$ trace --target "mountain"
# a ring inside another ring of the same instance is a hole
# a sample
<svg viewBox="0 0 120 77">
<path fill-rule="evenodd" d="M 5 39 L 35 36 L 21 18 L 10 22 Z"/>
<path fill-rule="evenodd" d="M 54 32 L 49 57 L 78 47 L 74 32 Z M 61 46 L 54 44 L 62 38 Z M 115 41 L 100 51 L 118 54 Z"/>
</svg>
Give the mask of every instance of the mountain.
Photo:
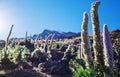
<svg viewBox="0 0 120 77">
<path fill-rule="evenodd" d="M 79 33 L 71 32 L 60 32 L 58 31 L 45 29 L 41 34 L 40 32 L 40 36 L 39 39 L 44 39 L 50 34 L 55 34 L 54 39 L 65 39 L 65 38 L 69 39 L 75 37 L 79 37 L 80 35 L 80 31 Z M 34 40 L 38 37 L 38 34 L 34 34 L 33 36 L 28 36 L 28 38 L 30 38 Z M 23 38 L 10 38 L 12 39 L 21 40 L 25 38 Z"/>
<path fill-rule="evenodd" d="M 71 32 L 60 32 L 58 31 L 45 29 L 41 34 L 40 32 L 40 39 L 44 39 L 50 34 L 55 34 L 54 39 L 63 39 L 67 38 L 70 39 L 68 38 L 79 37 L 80 35 L 80 31 L 79 33 Z M 119 29 L 115 29 L 117 30 L 114 30 L 110 32 L 110 37 L 111 35 L 112 40 L 118 38 L 120 38 L 120 30 Z M 32 36 L 28 36 L 28 38 L 36 39 L 38 35 L 39 34 L 35 34 Z M 10 39 L 14 39 L 21 40 L 25 38 L 12 38 Z"/>
<path fill-rule="evenodd" d="M 53 30 L 49 30 L 45 29 L 41 34 L 40 36 L 43 40 L 44 39 L 50 34 L 55 34 L 54 39 L 62 39 L 69 38 L 67 39 L 80 36 L 80 33 L 68 32 L 60 32 Z M 34 34 L 32 38 L 35 39 L 38 35 L 35 34 L 35 36 Z"/>
</svg>

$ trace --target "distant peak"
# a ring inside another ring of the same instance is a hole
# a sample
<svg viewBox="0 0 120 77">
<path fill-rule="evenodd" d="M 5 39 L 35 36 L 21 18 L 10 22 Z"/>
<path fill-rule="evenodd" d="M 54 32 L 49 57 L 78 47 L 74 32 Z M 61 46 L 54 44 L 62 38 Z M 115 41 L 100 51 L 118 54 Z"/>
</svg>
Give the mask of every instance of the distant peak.
<svg viewBox="0 0 120 77">
<path fill-rule="evenodd" d="M 45 29 L 42 31 L 49 31 L 51 30 Z"/>
</svg>

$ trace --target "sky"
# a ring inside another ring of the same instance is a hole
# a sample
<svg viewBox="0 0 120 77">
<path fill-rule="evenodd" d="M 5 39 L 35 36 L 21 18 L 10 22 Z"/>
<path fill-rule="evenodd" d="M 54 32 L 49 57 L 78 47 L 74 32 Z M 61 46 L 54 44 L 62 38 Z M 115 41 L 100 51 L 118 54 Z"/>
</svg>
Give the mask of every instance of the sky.
<svg viewBox="0 0 120 77">
<path fill-rule="evenodd" d="M 24 37 L 26 32 L 28 32 L 28 35 L 31 35 L 40 33 L 45 29 L 55 30 L 60 31 L 69 32 L 67 31 L 77 32 L 81 32 L 81 27 L 83 16 L 83 12 L 87 12 L 87 13 L 89 17 L 89 34 L 92 34 L 92 27 L 90 13 L 91 4 L 94 2 L 99 1 L 97 0 L 0 0 L 0 39 L 6 39 L 7 36 L 9 32 L 11 25 L 14 24 L 13 30 L 11 36 L 12 37 Z M 115 30 L 116 29 L 120 29 L 120 0 L 98 0 L 102 2 L 101 3 L 98 10 L 100 25 L 100 29 L 101 33 L 103 29 L 103 24 L 107 24 L 108 26 L 109 31 Z"/>
</svg>

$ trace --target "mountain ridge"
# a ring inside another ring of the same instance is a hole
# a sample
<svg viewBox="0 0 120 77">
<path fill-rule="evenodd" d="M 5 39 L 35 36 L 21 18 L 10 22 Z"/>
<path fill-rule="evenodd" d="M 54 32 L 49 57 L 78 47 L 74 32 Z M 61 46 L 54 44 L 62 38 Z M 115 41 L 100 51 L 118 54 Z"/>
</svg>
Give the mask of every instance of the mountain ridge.
<svg viewBox="0 0 120 77">
<path fill-rule="evenodd" d="M 61 32 L 54 30 L 50 30 L 47 29 L 43 30 L 40 34 L 39 40 L 40 39 L 44 39 L 50 34 L 55 34 L 54 39 L 63 39 L 67 38 L 68 39 L 76 37 L 79 37 L 80 36 L 80 32 L 76 33 L 77 32 Z M 31 36 L 27 36 L 27 38 L 30 38 L 34 40 L 37 38 L 38 34 L 35 34 Z M 25 39 L 25 37 L 21 38 L 10 38 L 13 39 L 17 39 L 18 40 Z"/>
</svg>

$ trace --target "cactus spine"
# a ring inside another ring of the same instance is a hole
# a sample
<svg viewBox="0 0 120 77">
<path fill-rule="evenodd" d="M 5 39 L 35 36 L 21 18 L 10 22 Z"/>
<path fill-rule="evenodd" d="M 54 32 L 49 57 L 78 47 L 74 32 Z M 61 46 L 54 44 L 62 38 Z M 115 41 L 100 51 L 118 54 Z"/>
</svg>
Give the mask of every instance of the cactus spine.
<svg viewBox="0 0 120 77">
<path fill-rule="evenodd" d="M 104 64 L 103 56 L 103 52 L 102 47 L 103 49 L 100 35 L 99 22 L 98 11 L 98 7 L 100 4 L 100 2 L 95 2 L 92 4 L 91 11 L 91 17 L 92 21 L 93 33 L 93 42 L 94 56 L 95 62 L 102 64 Z"/>
<path fill-rule="evenodd" d="M 106 67 L 107 66 L 113 68 L 114 66 L 114 60 L 113 56 L 112 45 L 109 33 L 106 23 L 103 28 L 103 39 L 104 51 L 104 55 L 105 59 L 104 59 Z"/>
<path fill-rule="evenodd" d="M 92 54 L 90 48 L 89 44 L 90 46 L 89 42 L 88 35 L 88 16 L 86 12 L 84 12 L 83 22 L 82 23 L 82 27 L 81 38 L 82 52 L 83 52 L 86 63 L 86 67 L 89 68 L 87 67 L 92 67 L 92 66 L 93 62 L 92 64 L 93 59 L 92 58 Z"/>
</svg>

